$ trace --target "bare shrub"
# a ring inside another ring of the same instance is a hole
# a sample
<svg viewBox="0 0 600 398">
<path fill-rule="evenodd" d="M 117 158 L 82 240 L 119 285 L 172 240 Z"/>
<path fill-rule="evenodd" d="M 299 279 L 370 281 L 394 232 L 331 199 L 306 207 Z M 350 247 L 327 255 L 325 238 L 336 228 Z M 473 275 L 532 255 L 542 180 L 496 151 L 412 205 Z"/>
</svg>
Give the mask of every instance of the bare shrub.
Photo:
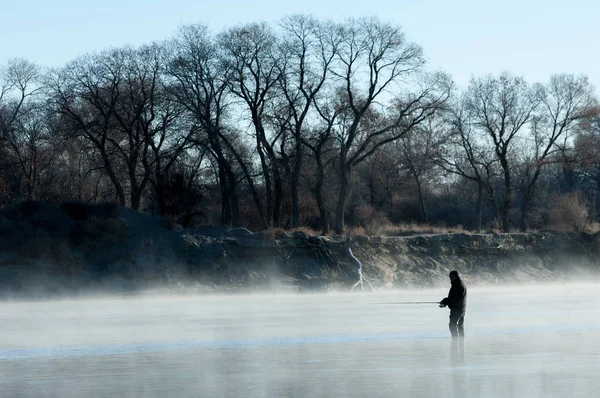
<svg viewBox="0 0 600 398">
<path fill-rule="evenodd" d="M 586 232 L 592 234 L 596 234 L 600 232 L 600 223 L 596 222 L 590 222 L 587 227 L 586 230 Z"/>
<path fill-rule="evenodd" d="M 442 225 L 436 225 L 412 223 L 393 224 L 386 220 L 375 226 L 373 223 L 370 227 L 358 226 L 350 229 L 349 234 L 352 235 L 361 235 L 396 236 L 406 236 L 426 234 L 449 234 L 453 233 L 458 234 L 468 234 L 471 232 L 465 229 L 461 224 L 453 227 L 449 227 Z"/>
<path fill-rule="evenodd" d="M 459 233 L 463 234 L 469 232 L 464 229 L 462 225 L 458 225 L 454 227 L 447 227 L 442 225 L 438 226 L 434 225 L 426 224 L 408 223 L 410 224 L 400 224 L 388 226 L 384 231 L 386 236 L 403 236 L 407 235 L 430 234 L 436 234 Z"/>
<path fill-rule="evenodd" d="M 354 211 L 357 222 L 359 226 L 364 228 L 366 235 L 381 235 L 385 230 L 391 226 L 391 224 L 384 212 L 378 211 L 368 204 L 361 204 Z M 354 232 L 350 234 L 356 234 L 357 229 L 355 228 Z"/>
<path fill-rule="evenodd" d="M 490 225 L 490 232 L 497 234 L 502 232 L 501 220 L 497 217 L 495 217 L 492 221 Z"/>
<path fill-rule="evenodd" d="M 551 230 L 564 232 L 568 231 L 585 232 L 589 225 L 589 210 L 588 205 L 582 193 L 578 191 L 570 193 L 557 196 L 554 202 L 554 206 L 548 210 L 547 219 L 547 228 Z"/>
<path fill-rule="evenodd" d="M 367 204 L 361 204 L 354 209 L 355 217 L 359 225 L 365 226 L 374 216 L 376 211 L 373 207 Z"/>
<path fill-rule="evenodd" d="M 351 235 L 367 235 L 367 232 L 365 227 L 361 226 L 350 228 L 348 234 Z"/>
</svg>

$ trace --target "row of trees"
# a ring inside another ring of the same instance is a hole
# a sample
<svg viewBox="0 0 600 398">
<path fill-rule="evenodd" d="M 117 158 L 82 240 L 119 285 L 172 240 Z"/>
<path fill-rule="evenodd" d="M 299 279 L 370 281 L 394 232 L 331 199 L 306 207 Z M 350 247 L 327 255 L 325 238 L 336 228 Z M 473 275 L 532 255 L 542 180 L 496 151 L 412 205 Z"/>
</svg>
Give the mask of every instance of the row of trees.
<svg viewBox="0 0 600 398">
<path fill-rule="evenodd" d="M 407 40 L 399 27 L 369 17 L 333 23 L 298 14 L 284 19 L 280 25 L 248 24 L 214 34 L 202 25 L 187 25 L 166 41 L 139 47 L 118 48 L 80 57 L 58 69 L 45 70 L 25 60 L 13 60 L 4 67 L 0 83 L 0 203 L 7 204 L 26 198 L 53 200 L 114 201 L 135 209 L 175 215 L 186 225 L 194 220 L 252 228 L 314 226 L 329 234 L 330 219 L 337 234 L 344 232 L 348 216 L 354 225 L 361 208 L 395 221 L 463 223 L 479 230 L 483 224 L 497 218 L 506 232 L 513 227 L 514 201 L 520 211 L 520 228 L 528 229 L 530 214 L 539 214 L 541 184 L 546 194 L 582 190 L 594 196 L 600 186 L 596 148 L 600 125 L 594 89 L 583 76 L 555 75 L 545 84 L 530 84 L 511 74 L 473 78 L 467 89 L 460 92 L 445 73 L 428 71 L 421 47 Z M 460 208 L 475 208 L 468 216 L 451 219 L 447 216 Z"/>
</svg>

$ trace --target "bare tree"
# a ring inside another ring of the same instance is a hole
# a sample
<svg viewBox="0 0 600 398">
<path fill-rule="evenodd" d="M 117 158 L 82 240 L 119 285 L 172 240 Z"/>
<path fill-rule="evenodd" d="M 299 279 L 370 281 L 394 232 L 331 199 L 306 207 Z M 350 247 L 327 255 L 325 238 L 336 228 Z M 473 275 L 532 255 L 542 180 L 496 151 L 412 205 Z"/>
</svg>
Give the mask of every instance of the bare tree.
<svg viewBox="0 0 600 398">
<path fill-rule="evenodd" d="M 25 111 L 33 109 L 28 104 L 35 95 L 41 88 L 39 80 L 40 74 L 40 67 L 24 59 L 10 59 L 6 65 L 0 68 L 0 166 L 5 173 L 0 173 L 0 179 L 6 180 L 15 178 L 13 171 L 16 164 L 22 173 L 29 168 L 23 168 L 23 162 L 28 162 L 32 159 L 21 157 L 25 154 L 19 152 L 14 152 L 14 149 L 24 150 L 24 148 L 15 146 L 18 139 L 17 126 L 20 122 L 20 118 Z M 29 140 L 29 144 L 35 144 L 34 141 Z M 11 185 L 5 180 L 5 184 Z"/>
<path fill-rule="evenodd" d="M 600 195 L 600 111 L 595 116 L 584 120 L 578 126 L 572 150 L 567 150 L 561 151 L 561 155 L 569 162 L 563 162 L 563 173 L 568 174 L 572 179 L 570 188 L 577 188 L 591 193 L 593 206 L 593 215 L 595 219 L 597 218 Z"/>
<path fill-rule="evenodd" d="M 344 127 L 337 130 L 336 138 L 339 144 L 338 165 L 340 172 L 340 191 L 336 207 L 336 233 L 343 233 L 347 200 L 351 191 L 350 178 L 353 168 L 386 144 L 397 140 L 436 113 L 450 95 L 451 85 L 448 77 L 441 73 L 430 75 L 418 84 L 414 83 L 411 92 L 396 95 L 386 107 L 379 102 L 402 82 L 415 77 L 422 69 L 425 63 L 420 46 L 407 42 L 399 27 L 380 22 L 376 19 L 363 18 L 346 22 L 338 27 L 341 42 L 336 63 L 332 70 L 343 90 L 343 107 L 347 109 Z"/>
<path fill-rule="evenodd" d="M 309 114 L 315 98 L 325 85 L 328 77 L 328 72 L 336 54 L 339 40 L 331 24 L 322 23 L 309 16 L 301 15 L 294 15 L 284 19 L 282 26 L 284 30 L 284 42 L 282 46 L 285 53 L 286 61 L 280 84 L 289 117 L 289 125 L 293 139 L 293 162 L 290 178 L 292 206 L 292 217 L 291 226 L 294 228 L 299 226 L 299 183 L 301 170 L 303 163 L 303 137 L 306 133 Z"/>
<path fill-rule="evenodd" d="M 526 231 L 528 225 L 527 218 L 535 191 L 536 185 L 543 167 L 548 164 L 553 155 L 561 151 L 560 141 L 563 137 L 567 138 L 572 132 L 577 123 L 592 116 L 597 106 L 597 101 L 594 94 L 594 89 L 589 83 L 587 77 L 563 74 L 552 76 L 547 85 L 536 85 L 536 97 L 540 105 L 539 110 L 532 120 L 531 135 L 533 146 L 533 151 L 530 155 L 526 166 L 522 208 L 521 213 L 520 227 L 521 231 Z"/>
<path fill-rule="evenodd" d="M 441 153 L 436 156 L 436 161 L 445 170 L 477 184 L 476 230 L 480 232 L 482 225 L 484 199 L 486 192 L 497 212 L 496 197 L 491 179 L 496 177 L 496 166 L 498 161 L 491 151 L 486 146 L 486 141 L 479 138 L 473 126 L 473 122 L 470 118 L 463 99 L 452 106 L 446 114 L 447 129 L 447 139 L 440 149 Z"/>
<path fill-rule="evenodd" d="M 498 159 L 503 170 L 504 186 L 505 190 L 502 211 L 502 227 L 504 232 L 508 232 L 510 228 L 510 214 L 512 207 L 512 194 L 511 165 L 510 158 L 516 138 L 522 131 L 527 123 L 530 122 L 538 102 L 529 86 L 522 78 L 503 73 L 497 78 L 490 76 L 482 78 L 472 78 L 466 96 L 467 105 L 474 124 L 482 134 L 492 140 L 495 155 Z"/>
<path fill-rule="evenodd" d="M 75 136 L 81 136 L 93 143 L 102 158 L 104 168 L 115 188 L 120 205 L 128 204 L 136 210 L 140 208 L 143 196 L 153 174 L 159 179 L 162 172 L 155 168 L 162 161 L 156 158 L 167 143 L 165 139 L 177 113 L 166 97 L 162 80 L 163 49 L 157 44 L 136 49 L 128 48 L 116 49 L 79 59 L 51 75 L 49 79 L 52 97 L 58 113 L 62 115 L 66 123 L 67 132 Z M 182 149 L 181 141 L 170 137 L 168 144 Z M 127 191 L 123 183 L 125 179 Z"/>
<path fill-rule="evenodd" d="M 236 184 L 237 178 L 227 154 L 228 142 L 223 134 L 227 109 L 230 104 L 227 91 L 231 75 L 230 70 L 220 59 L 219 51 L 215 44 L 214 39 L 206 27 L 202 25 L 189 25 L 180 29 L 172 44 L 172 58 L 168 66 L 168 71 L 174 81 L 170 88 L 173 95 L 192 117 L 198 128 L 196 142 L 207 147 L 217 163 L 219 184 L 221 192 L 221 220 L 224 225 L 240 226 L 241 222 Z"/>
<path fill-rule="evenodd" d="M 117 98 L 114 115 L 116 135 L 109 135 L 108 140 L 124 164 L 127 170 L 130 193 L 130 204 L 133 209 L 139 210 L 144 193 L 152 177 L 152 173 L 156 171 L 155 180 L 160 181 L 162 173 L 160 150 L 165 143 L 166 132 L 172 125 L 176 115 L 176 110 L 168 102 L 164 94 L 161 78 L 163 57 L 161 47 L 156 45 L 142 47 L 138 49 L 123 49 L 119 51 L 123 62 L 121 82 L 118 88 L 121 95 Z"/>
<path fill-rule="evenodd" d="M 431 118 L 410 131 L 395 142 L 403 166 L 413 178 L 416 185 L 422 222 L 428 224 L 429 220 L 426 203 L 425 195 L 427 180 L 432 181 L 433 179 L 431 173 L 437 163 L 437 157 L 440 152 L 440 147 L 444 144 L 445 138 L 441 124 L 441 120 L 435 120 L 435 118 Z"/>
<path fill-rule="evenodd" d="M 279 226 L 281 221 L 281 208 L 283 196 L 283 179 L 273 142 L 269 140 L 266 129 L 265 113 L 270 96 L 274 93 L 283 71 L 281 55 L 277 42 L 277 37 L 270 27 L 264 24 L 251 24 L 230 29 L 219 36 L 219 43 L 222 53 L 225 67 L 232 69 L 230 88 L 235 95 L 240 98 L 250 116 L 250 120 L 255 132 L 256 149 L 260 159 L 267 195 L 267 225 L 272 226 Z"/>
<path fill-rule="evenodd" d="M 27 104 L 22 107 L 19 116 L 14 122 L 6 138 L 9 149 L 9 158 L 15 159 L 13 164 L 17 167 L 14 172 L 19 181 L 21 195 L 29 199 L 49 199 L 49 195 L 59 193 L 56 188 L 53 193 L 52 184 L 55 177 L 53 169 L 54 164 L 61 152 L 62 143 L 51 121 L 51 117 L 41 102 Z"/>
<path fill-rule="evenodd" d="M 315 108 L 320 116 L 320 122 L 318 122 L 310 133 L 302 136 L 303 144 L 311 151 L 316 163 L 317 169 L 316 181 L 313 190 L 319 211 L 321 228 L 323 235 L 328 235 L 330 231 L 330 226 L 327 206 L 323 191 L 326 175 L 326 168 L 333 162 L 334 158 L 331 154 L 333 149 L 332 146 L 333 130 L 338 122 L 338 118 L 344 109 L 335 105 L 333 101 L 329 100 L 326 93 L 323 99 L 317 98 L 312 98 L 315 104 Z"/>
<path fill-rule="evenodd" d="M 115 134 L 116 124 L 114 116 L 116 105 L 121 94 L 122 74 L 123 63 L 118 51 L 114 50 L 102 54 L 83 57 L 71 62 L 64 67 L 51 73 L 48 79 L 50 98 L 59 114 L 63 117 L 65 133 L 72 137 L 81 137 L 89 141 L 95 146 L 102 161 L 104 169 L 114 187 L 117 200 L 120 205 L 126 206 L 126 194 L 119 175 L 119 168 L 115 154 L 109 142 L 109 138 Z"/>
<path fill-rule="evenodd" d="M 24 59 L 13 59 L 8 62 L 6 66 L 0 69 L 0 135 L 3 136 L 9 133 L 20 113 L 26 101 L 42 88 L 39 84 L 40 68 L 36 65 Z"/>
</svg>

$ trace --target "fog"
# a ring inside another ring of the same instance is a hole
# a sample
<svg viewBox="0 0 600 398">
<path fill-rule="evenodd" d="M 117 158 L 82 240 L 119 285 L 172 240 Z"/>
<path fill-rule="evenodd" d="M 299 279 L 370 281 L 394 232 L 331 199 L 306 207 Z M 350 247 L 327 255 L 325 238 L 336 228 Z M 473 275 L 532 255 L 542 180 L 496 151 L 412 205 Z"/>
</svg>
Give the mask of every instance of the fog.
<svg viewBox="0 0 600 398">
<path fill-rule="evenodd" d="M 465 325 L 466 337 L 464 345 L 454 344 L 448 336 L 448 311 L 433 304 L 401 304 L 416 301 L 438 301 L 447 294 L 447 288 L 379 293 L 295 294 L 248 294 L 201 296 L 182 295 L 84 299 L 41 302 L 1 302 L 0 310 L 0 397 L 307 397 L 311 396 L 340 397 L 534 397 L 595 396 L 600 389 L 600 348 L 600 303 L 597 284 L 484 288 L 470 287 Z"/>
</svg>

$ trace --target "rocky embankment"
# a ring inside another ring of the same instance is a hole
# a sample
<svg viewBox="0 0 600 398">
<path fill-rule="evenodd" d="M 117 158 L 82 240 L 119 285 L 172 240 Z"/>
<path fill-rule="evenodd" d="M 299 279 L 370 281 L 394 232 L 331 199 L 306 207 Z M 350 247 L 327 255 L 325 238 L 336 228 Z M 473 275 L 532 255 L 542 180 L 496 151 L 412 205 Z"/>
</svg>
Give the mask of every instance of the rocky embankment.
<svg viewBox="0 0 600 398">
<path fill-rule="evenodd" d="M 598 267 L 598 236 L 567 233 L 454 234 L 382 237 L 356 236 L 309 236 L 301 232 L 270 231 L 252 233 L 247 230 L 219 227 L 184 229 L 166 220 L 112 205 L 89 205 L 78 203 L 64 203 L 58 206 L 42 202 L 24 202 L 17 206 L 0 209 L 0 295 L 7 297 L 15 294 L 41 296 L 56 294 L 96 291 L 128 292 L 158 288 L 221 291 L 250 287 L 287 290 L 318 289 L 350 289 L 362 278 L 363 283 L 355 289 L 424 288 L 447 284 L 447 272 L 456 268 L 470 284 L 535 283 L 569 279 L 594 281 Z"/>
</svg>

